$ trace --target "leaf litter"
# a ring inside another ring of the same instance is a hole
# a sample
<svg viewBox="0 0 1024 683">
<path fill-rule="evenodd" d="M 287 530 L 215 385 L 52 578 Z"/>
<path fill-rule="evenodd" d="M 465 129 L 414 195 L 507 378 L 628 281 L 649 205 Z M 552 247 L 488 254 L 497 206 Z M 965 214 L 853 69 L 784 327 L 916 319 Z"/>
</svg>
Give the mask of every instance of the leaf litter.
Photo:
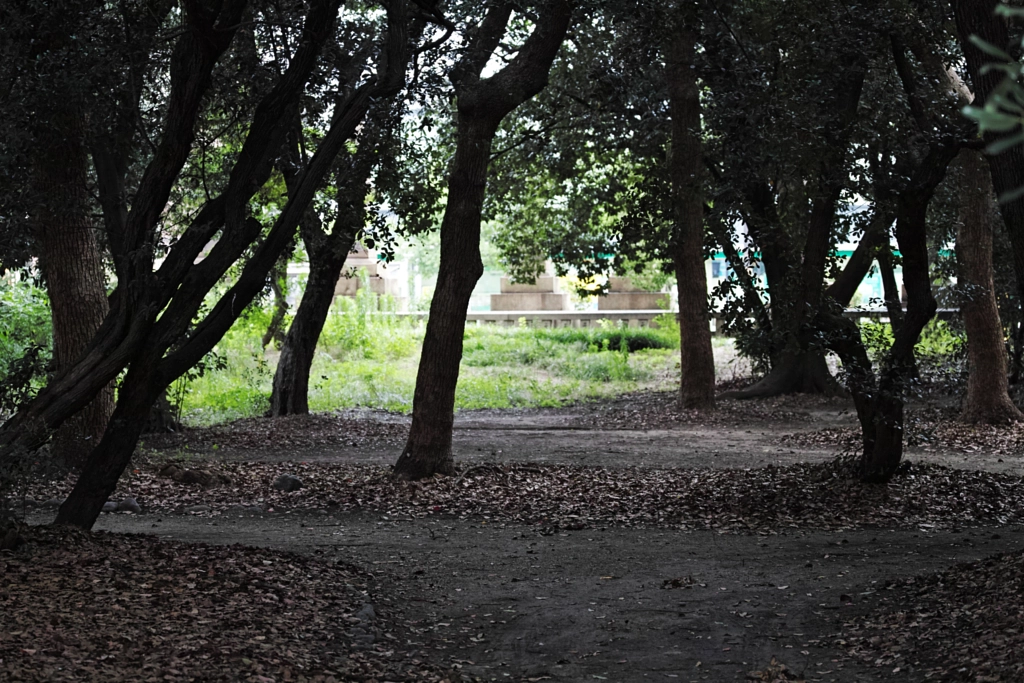
<svg viewBox="0 0 1024 683">
<path fill-rule="evenodd" d="M 879 606 L 864 618 L 844 624 L 843 635 L 838 644 L 847 648 L 852 655 L 898 674 L 913 669 L 930 681 L 982 683 L 1024 681 L 1024 662 L 1020 657 L 1024 644 L 1024 553 L 1015 552 L 957 565 L 947 570 L 922 577 L 905 578 L 889 582 L 882 591 Z"/>
<path fill-rule="evenodd" d="M 441 666 L 427 662 L 409 641 L 418 636 L 386 597 L 378 594 L 371 575 L 349 566 L 266 549 L 162 541 L 150 536 L 82 532 L 63 528 L 32 527 L 21 530 L 25 541 L 18 550 L 0 553 L 0 670 L 5 681 L 226 681 L 271 682 L 409 681 L 454 682 Z"/>
<path fill-rule="evenodd" d="M 208 515 L 299 510 L 327 512 L 370 511 L 411 519 L 439 515 L 540 525 L 552 529 L 580 529 L 612 525 L 623 527 L 658 527 L 772 532 L 788 528 L 845 529 L 864 527 L 902 527 L 926 524 L 937 527 L 1024 522 L 1024 478 L 1008 474 L 954 469 L 937 465 L 906 462 L 888 485 L 864 484 L 856 480 L 856 459 L 842 456 L 830 462 L 744 469 L 622 468 L 521 463 L 500 463 L 471 467 L 458 477 L 439 477 L 411 483 L 393 481 L 390 467 L 317 462 L 221 462 L 215 466 L 232 483 L 215 488 L 184 484 L 159 475 L 160 467 L 152 466 L 126 473 L 112 499 L 133 497 L 146 512 L 187 512 Z M 73 482 L 69 479 L 55 484 L 29 484 L 23 492 L 32 502 L 66 495 Z M 298 491 L 286 493 L 273 489 L 273 481 L 283 473 L 298 477 L 304 484 Z"/>
<path fill-rule="evenodd" d="M 948 409 L 909 410 L 905 424 L 905 445 L 925 453 L 934 452 L 943 453 L 954 452 L 968 454 L 979 452 L 1000 456 L 1020 456 L 1024 451 L 1024 421 L 1003 425 L 971 424 L 958 421 L 956 412 Z M 830 427 L 823 429 L 780 435 L 779 442 L 787 445 L 809 448 L 834 447 L 846 452 L 855 452 L 862 446 L 860 429 L 853 427 Z"/>
</svg>

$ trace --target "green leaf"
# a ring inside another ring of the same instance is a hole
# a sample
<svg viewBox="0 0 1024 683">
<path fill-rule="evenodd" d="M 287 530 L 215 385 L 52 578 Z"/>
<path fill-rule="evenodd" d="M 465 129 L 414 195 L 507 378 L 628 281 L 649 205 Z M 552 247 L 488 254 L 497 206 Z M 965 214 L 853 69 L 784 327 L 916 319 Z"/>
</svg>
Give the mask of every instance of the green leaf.
<svg viewBox="0 0 1024 683">
<path fill-rule="evenodd" d="M 990 56 L 996 57 L 1007 62 L 1012 62 L 1013 60 L 1011 56 L 1003 50 L 988 42 L 976 35 L 971 35 L 969 39 L 971 43 Z"/>
<path fill-rule="evenodd" d="M 995 62 L 991 62 L 983 65 L 980 70 L 983 75 L 993 72 L 1002 72 L 1008 77 L 1014 79 L 1020 76 L 1022 67 L 1020 63 L 1016 62 L 999 63 Z"/>
<path fill-rule="evenodd" d="M 964 115 L 978 122 L 981 132 L 991 131 L 994 132 L 1009 132 L 1021 125 L 1021 119 L 998 111 L 993 111 L 987 107 L 983 109 L 975 107 L 966 107 L 962 110 Z"/>
<path fill-rule="evenodd" d="M 1024 8 L 1013 7 L 1001 4 L 995 8 L 995 14 L 1002 17 L 1009 18 L 1020 18 L 1024 17 Z"/>
<path fill-rule="evenodd" d="M 1024 132 L 1018 132 L 1017 134 L 1002 138 L 993 142 L 986 147 L 986 152 L 991 155 L 997 155 L 1007 150 L 1024 142 Z"/>
<path fill-rule="evenodd" d="M 999 196 L 998 201 L 1001 204 L 1009 203 L 1023 196 L 1024 196 L 1024 186 L 1003 193 Z"/>
</svg>

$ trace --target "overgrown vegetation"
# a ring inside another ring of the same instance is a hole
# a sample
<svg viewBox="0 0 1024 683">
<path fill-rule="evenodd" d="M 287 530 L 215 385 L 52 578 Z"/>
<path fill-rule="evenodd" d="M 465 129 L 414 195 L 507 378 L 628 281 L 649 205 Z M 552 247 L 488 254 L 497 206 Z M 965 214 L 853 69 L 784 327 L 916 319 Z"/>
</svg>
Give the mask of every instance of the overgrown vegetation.
<svg viewBox="0 0 1024 683">
<path fill-rule="evenodd" d="M 657 328 L 620 328 L 607 323 L 598 327 L 549 329 L 529 327 L 523 323 L 515 327 L 471 326 L 467 329 L 456 403 L 458 409 L 554 406 L 646 388 L 670 388 L 677 362 L 678 330 L 671 315 L 665 315 Z M 356 298 L 336 301 L 320 339 L 310 381 L 310 410 L 318 411 L 361 406 L 400 412 L 410 411 L 425 322 L 412 316 L 395 315 L 388 299 L 375 297 L 364 289 Z M 259 342 L 270 314 L 257 308 L 237 322 L 215 350 L 228 363 L 191 379 L 182 395 L 183 418 L 191 424 L 210 424 L 232 419 L 261 415 L 267 410 L 276 353 L 272 350 L 265 354 Z"/>
<path fill-rule="evenodd" d="M 45 372 L 50 359 L 51 337 L 51 325 L 49 303 L 44 291 L 27 281 L 11 281 L 0 284 L 0 422 L 10 415 L 20 403 L 34 395 L 45 381 Z"/>
<path fill-rule="evenodd" d="M 955 395 L 960 395 L 964 391 L 967 374 L 966 334 L 960 322 L 934 319 L 924 328 L 915 347 L 919 385 L 926 384 Z M 862 337 L 872 362 L 877 366 L 883 361 L 894 340 L 891 324 L 874 321 L 864 321 L 860 327 Z"/>
</svg>

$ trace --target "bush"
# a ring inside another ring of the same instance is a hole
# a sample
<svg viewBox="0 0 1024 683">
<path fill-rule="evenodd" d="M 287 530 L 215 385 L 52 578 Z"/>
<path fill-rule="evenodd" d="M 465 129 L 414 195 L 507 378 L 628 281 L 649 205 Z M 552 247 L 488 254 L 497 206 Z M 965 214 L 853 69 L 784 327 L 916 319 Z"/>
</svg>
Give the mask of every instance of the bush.
<svg viewBox="0 0 1024 683">
<path fill-rule="evenodd" d="M 948 391 L 955 393 L 962 389 L 966 375 L 966 335 L 962 328 L 951 321 L 932 319 L 924 329 L 915 347 L 915 354 L 920 380 L 941 385 Z M 863 321 L 860 327 L 862 339 L 872 362 L 877 369 L 883 361 L 894 341 L 891 324 L 875 321 Z"/>
<path fill-rule="evenodd" d="M 44 291 L 28 282 L 8 282 L 0 279 L 0 421 L 6 418 L 24 401 L 31 398 L 45 384 L 46 370 L 50 362 L 52 343 L 52 330 L 48 299 Z"/>
<path fill-rule="evenodd" d="M 396 306 L 390 296 L 378 297 L 366 286 L 362 286 L 353 299 L 341 298 L 334 303 L 320 337 L 318 348 L 337 360 L 392 360 L 410 357 L 416 353 L 422 340 L 423 326 L 417 322 L 394 314 Z"/>
</svg>

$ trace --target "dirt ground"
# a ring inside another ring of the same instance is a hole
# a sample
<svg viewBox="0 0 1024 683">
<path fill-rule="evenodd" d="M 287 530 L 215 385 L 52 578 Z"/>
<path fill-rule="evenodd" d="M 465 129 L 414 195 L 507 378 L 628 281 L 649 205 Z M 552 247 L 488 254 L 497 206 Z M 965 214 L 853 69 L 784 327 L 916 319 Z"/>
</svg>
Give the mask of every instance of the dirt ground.
<svg viewBox="0 0 1024 683">
<path fill-rule="evenodd" d="M 420 628 L 422 637 L 405 645 L 444 658 L 467 673 L 487 680 L 624 681 L 740 681 L 765 668 L 773 656 L 810 681 L 924 681 L 920 667 L 882 668 L 848 658 L 841 645 L 844 622 L 873 608 L 887 580 L 925 574 L 996 553 L 1024 548 L 1024 527 L 1006 525 L 957 529 L 901 528 L 829 532 L 784 528 L 772 535 L 607 527 L 569 531 L 473 519 L 437 517 L 417 519 L 364 512 L 321 514 L 295 511 L 249 515 L 194 516 L 170 513 L 102 516 L 96 529 L 156 534 L 165 538 L 222 544 L 241 543 L 303 553 L 353 563 L 371 571 Z M 851 408 L 842 402 L 821 402 L 790 413 L 789 421 L 728 421 L 717 424 L 656 424 L 648 429 L 597 429 L 592 414 L 628 408 L 629 398 L 601 405 L 545 410 L 468 412 L 457 417 L 454 450 L 460 464 L 520 461 L 580 465 L 700 468 L 746 468 L 833 459 L 834 449 L 793 448 L 783 441 L 786 434 L 854 424 Z M 199 460 L 323 461 L 345 463 L 393 463 L 401 448 L 398 434 L 407 417 L 351 412 L 348 417 L 395 424 L 393 435 L 313 448 L 217 448 L 190 450 L 189 457 Z M 1023 475 L 1020 460 L 983 454 L 937 454 L 909 451 L 909 459 Z"/>
</svg>

